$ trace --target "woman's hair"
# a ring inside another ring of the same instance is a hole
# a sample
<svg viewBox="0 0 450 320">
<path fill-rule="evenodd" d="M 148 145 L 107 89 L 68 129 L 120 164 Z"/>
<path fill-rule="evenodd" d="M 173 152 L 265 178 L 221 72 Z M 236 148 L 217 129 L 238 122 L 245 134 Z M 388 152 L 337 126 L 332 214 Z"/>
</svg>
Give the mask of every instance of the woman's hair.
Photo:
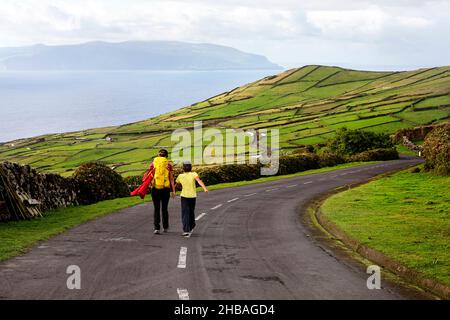
<svg viewBox="0 0 450 320">
<path fill-rule="evenodd" d="M 168 155 L 168 151 L 165 149 L 161 149 L 158 151 L 158 155 L 162 157 L 166 157 L 167 159 Z"/>
<path fill-rule="evenodd" d="M 183 171 L 186 172 L 191 172 L 192 168 L 192 164 L 187 162 L 183 163 Z"/>
</svg>

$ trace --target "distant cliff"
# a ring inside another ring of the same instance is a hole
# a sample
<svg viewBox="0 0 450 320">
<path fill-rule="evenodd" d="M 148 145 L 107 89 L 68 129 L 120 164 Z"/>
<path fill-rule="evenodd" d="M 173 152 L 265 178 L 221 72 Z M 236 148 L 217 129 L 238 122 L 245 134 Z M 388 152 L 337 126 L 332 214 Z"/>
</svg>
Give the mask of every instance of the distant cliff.
<svg viewBox="0 0 450 320">
<path fill-rule="evenodd" d="M 40 44 L 26 47 L 20 47 L 0 48 L 0 70 L 221 70 L 244 69 L 280 69 L 281 67 L 271 62 L 264 56 L 243 52 L 233 48 L 214 44 L 197 44 L 169 41 L 131 41 L 118 43 L 95 42 L 73 45 L 49 46 Z"/>
</svg>

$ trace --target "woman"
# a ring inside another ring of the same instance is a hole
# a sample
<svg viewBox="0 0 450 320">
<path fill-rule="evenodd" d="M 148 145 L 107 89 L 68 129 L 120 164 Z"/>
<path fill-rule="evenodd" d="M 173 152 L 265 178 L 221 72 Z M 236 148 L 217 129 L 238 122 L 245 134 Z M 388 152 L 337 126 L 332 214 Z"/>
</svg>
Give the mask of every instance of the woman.
<svg viewBox="0 0 450 320">
<path fill-rule="evenodd" d="M 173 165 L 168 159 L 168 151 L 165 149 L 160 149 L 158 153 L 149 169 L 149 172 L 153 172 L 152 187 L 152 199 L 154 207 L 154 234 L 160 234 L 161 210 L 162 212 L 162 223 L 164 232 L 167 232 L 169 228 L 169 223 L 168 204 L 172 190 L 172 196 L 176 197 L 173 170 Z"/>
</svg>

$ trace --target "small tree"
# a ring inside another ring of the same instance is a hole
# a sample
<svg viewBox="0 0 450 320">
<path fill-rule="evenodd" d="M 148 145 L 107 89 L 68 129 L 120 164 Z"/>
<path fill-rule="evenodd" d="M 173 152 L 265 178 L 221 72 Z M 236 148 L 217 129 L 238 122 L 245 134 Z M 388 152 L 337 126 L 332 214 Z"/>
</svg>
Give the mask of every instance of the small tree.
<svg viewBox="0 0 450 320">
<path fill-rule="evenodd" d="M 116 198 L 129 196 L 129 190 L 121 175 L 116 172 L 104 164 L 99 162 L 90 162 L 80 166 L 74 173 L 74 177 L 79 184 L 79 188 L 80 188 L 78 197 L 80 204 L 88 204 L 95 203 L 99 201 L 114 199 Z"/>
<path fill-rule="evenodd" d="M 450 124 L 446 126 L 441 126 L 436 128 L 429 133 L 425 138 L 423 146 L 423 154 L 425 158 L 425 170 L 431 171 L 438 175 L 449 175 L 450 173 Z"/>
<path fill-rule="evenodd" d="M 357 130 L 351 130 L 344 127 L 337 130 L 335 136 L 329 140 L 328 139 L 327 148 L 331 151 L 342 156 L 348 156 L 369 150 L 383 148 L 391 148 L 394 146 L 388 134 L 382 133 L 377 133 L 369 131 Z"/>
</svg>

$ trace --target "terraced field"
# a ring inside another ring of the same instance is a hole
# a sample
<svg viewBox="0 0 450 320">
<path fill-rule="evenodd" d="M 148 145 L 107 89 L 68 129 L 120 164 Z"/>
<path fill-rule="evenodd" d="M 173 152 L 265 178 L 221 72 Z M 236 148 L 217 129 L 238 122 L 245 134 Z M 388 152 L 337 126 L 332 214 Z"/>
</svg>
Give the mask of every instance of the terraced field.
<svg viewBox="0 0 450 320">
<path fill-rule="evenodd" d="M 380 132 L 393 133 L 398 129 L 448 120 L 450 101 L 450 67 L 433 68 L 402 72 L 378 72 L 358 71 L 332 67 L 311 65 L 286 71 L 234 89 L 201 102 L 147 120 L 115 127 L 94 129 L 62 134 L 53 134 L 10 142 L 0 145 L 0 160 L 7 160 L 32 165 L 42 171 L 71 175 L 74 169 L 82 163 L 92 160 L 103 160 L 124 176 L 141 174 L 159 148 L 172 146 L 170 135 L 175 128 L 192 128 L 194 120 L 203 120 L 203 127 L 213 127 L 222 130 L 229 128 L 279 128 L 281 149 L 290 149 L 309 144 L 324 143 L 339 127 L 358 128 Z"/>
</svg>

